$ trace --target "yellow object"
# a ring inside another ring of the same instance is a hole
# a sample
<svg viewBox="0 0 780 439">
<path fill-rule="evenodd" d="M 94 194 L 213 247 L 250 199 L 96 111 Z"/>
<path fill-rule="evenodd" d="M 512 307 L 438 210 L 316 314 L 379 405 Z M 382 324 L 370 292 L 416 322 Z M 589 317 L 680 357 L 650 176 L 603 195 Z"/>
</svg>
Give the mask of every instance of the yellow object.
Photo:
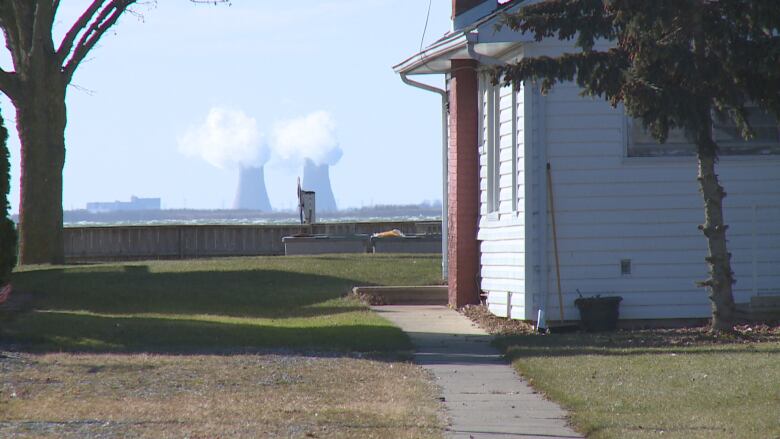
<svg viewBox="0 0 780 439">
<path fill-rule="evenodd" d="M 401 237 L 404 237 L 404 235 L 401 231 L 397 229 L 392 230 L 373 234 L 372 237 L 379 238 Z"/>
</svg>

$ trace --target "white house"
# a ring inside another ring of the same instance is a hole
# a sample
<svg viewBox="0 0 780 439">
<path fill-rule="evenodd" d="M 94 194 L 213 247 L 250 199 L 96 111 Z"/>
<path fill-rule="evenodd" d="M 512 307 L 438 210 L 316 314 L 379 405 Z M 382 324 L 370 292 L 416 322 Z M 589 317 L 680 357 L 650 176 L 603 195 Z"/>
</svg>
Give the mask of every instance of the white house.
<svg viewBox="0 0 780 439">
<path fill-rule="evenodd" d="M 694 282 L 706 279 L 706 241 L 697 227 L 703 220 L 703 204 L 698 188 L 693 147 L 681 136 L 673 135 L 665 145 L 659 145 L 619 109 L 614 109 L 603 100 L 581 97 L 575 84 L 558 85 L 545 97 L 531 83 L 519 88 L 492 86 L 483 70 L 493 64 L 511 62 L 527 56 L 556 55 L 574 48 L 553 38 L 539 42 L 506 29 L 496 30 L 497 10 L 521 7 L 521 1 L 453 0 L 453 32 L 394 68 L 408 84 L 433 89 L 417 82 L 415 75 L 445 74 L 446 89 L 441 91 L 447 129 L 448 242 L 450 301 L 455 307 L 478 301 L 481 293 L 494 315 L 534 321 L 541 307 L 552 320 L 558 317 L 558 267 L 566 321 L 579 318 L 574 303 L 578 290 L 584 295 L 622 295 L 621 319 L 705 318 L 711 313 L 707 293 Z M 723 151 L 718 171 L 726 191 L 725 212 L 733 268 L 736 274 L 735 301 L 746 304 L 755 296 L 780 295 L 780 132 L 776 119 L 755 114 L 752 121 L 758 137 L 744 142 L 729 125 L 713 127 Z M 553 235 L 553 210 L 557 234 Z"/>
</svg>

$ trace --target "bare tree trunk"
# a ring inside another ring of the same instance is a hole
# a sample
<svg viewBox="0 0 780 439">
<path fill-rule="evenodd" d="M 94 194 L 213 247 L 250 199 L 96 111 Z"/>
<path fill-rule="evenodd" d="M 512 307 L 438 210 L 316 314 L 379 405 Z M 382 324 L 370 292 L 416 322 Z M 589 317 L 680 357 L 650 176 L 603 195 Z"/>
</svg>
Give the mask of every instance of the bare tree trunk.
<svg viewBox="0 0 780 439">
<path fill-rule="evenodd" d="M 64 263 L 64 251 L 62 197 L 63 182 L 62 175 L 65 157 L 64 133 L 66 124 L 65 85 L 58 66 L 54 65 L 49 69 L 44 69 L 24 79 L 20 88 L 20 96 L 16 97 L 14 104 L 17 110 L 17 124 L 21 145 L 21 193 L 19 233 L 20 232 L 19 264 Z"/>
<path fill-rule="evenodd" d="M 62 174 L 65 158 L 64 134 L 66 123 L 66 88 L 80 64 L 105 34 L 137 0 L 87 0 L 85 9 L 69 27 L 56 45 L 51 31 L 56 25 L 60 0 L 0 0 L 0 28 L 13 63 L 13 72 L 0 67 L 0 91 L 12 100 L 17 111 L 17 126 L 21 143 L 21 186 L 19 263 L 23 264 L 62 263 L 64 259 L 62 196 L 63 183 Z M 227 0 L 208 0 L 209 3 L 227 3 Z M 189 0 L 198 3 L 206 0 Z"/>
<path fill-rule="evenodd" d="M 698 180 L 704 203 L 705 211 L 705 223 L 699 227 L 707 239 L 708 247 L 708 255 L 705 259 L 708 264 L 710 278 L 700 284 L 708 288 L 712 309 L 712 331 L 732 331 L 736 313 L 732 287 L 735 281 L 730 261 L 732 255 L 728 252 L 726 234 L 728 227 L 724 222 L 723 207 L 722 202 L 726 195 L 715 171 L 717 159 L 717 147 L 713 140 L 710 129 L 705 127 L 697 135 Z"/>
</svg>

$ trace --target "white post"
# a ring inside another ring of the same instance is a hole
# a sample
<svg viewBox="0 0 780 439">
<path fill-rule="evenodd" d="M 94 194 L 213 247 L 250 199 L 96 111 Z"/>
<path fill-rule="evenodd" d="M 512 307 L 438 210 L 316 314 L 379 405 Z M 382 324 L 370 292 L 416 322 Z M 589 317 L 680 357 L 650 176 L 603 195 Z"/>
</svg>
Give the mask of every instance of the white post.
<svg viewBox="0 0 780 439">
<path fill-rule="evenodd" d="M 757 286 L 758 280 L 757 257 L 757 235 L 756 231 L 757 215 L 757 206 L 753 204 L 752 209 L 752 263 L 753 287 L 752 296 L 758 296 L 758 290 Z"/>
</svg>

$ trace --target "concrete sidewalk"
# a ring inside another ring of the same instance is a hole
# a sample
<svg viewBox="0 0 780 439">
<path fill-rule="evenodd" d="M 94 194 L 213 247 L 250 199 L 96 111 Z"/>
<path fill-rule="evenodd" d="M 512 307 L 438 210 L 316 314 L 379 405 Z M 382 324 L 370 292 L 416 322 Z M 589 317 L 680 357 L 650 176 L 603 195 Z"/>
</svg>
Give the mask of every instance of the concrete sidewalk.
<svg viewBox="0 0 780 439">
<path fill-rule="evenodd" d="M 464 316 L 444 306 L 426 305 L 390 305 L 372 307 L 372 309 L 398 326 L 408 334 L 416 347 L 415 361 L 433 373 L 441 390 L 450 423 L 450 438 L 579 438 L 583 437 L 567 427 L 566 413 L 558 406 L 535 393 L 490 343 L 491 337 Z"/>
</svg>

